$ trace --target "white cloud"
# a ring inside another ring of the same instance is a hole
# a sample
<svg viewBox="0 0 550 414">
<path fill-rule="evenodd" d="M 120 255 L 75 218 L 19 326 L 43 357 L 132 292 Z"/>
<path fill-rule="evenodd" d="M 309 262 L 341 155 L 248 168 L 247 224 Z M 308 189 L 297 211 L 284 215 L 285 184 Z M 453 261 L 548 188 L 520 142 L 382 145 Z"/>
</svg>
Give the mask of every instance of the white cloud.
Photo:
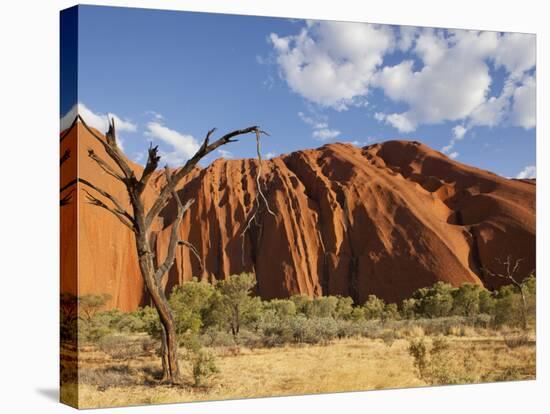
<svg viewBox="0 0 550 414">
<path fill-rule="evenodd" d="M 317 120 L 310 116 L 305 115 L 303 112 L 298 112 L 298 115 L 303 122 L 311 126 L 315 129 L 320 129 L 329 127 L 327 123 L 321 120 L 317 119 Z"/>
<path fill-rule="evenodd" d="M 514 79 L 518 77 L 536 65 L 536 38 L 534 34 L 512 33 L 507 33 L 501 37 L 495 55 L 495 64 L 504 66 Z"/>
<path fill-rule="evenodd" d="M 390 123 L 402 132 L 421 124 L 433 124 L 449 121 L 465 121 L 468 126 L 482 125 L 495 126 L 509 118 L 516 119 L 516 123 L 527 128 L 535 122 L 528 114 L 533 112 L 527 102 L 511 110 L 510 106 L 511 97 L 523 86 L 527 87 L 524 93 L 526 97 L 525 101 L 533 102 L 524 73 L 534 68 L 534 39 L 532 35 L 512 34 L 500 34 L 493 32 L 457 31 L 444 32 L 440 30 L 424 29 L 418 37 L 412 50 L 424 64 L 422 68 L 415 70 L 413 60 L 405 60 L 393 66 L 387 66 L 378 71 L 371 84 L 380 87 L 391 100 L 407 104 L 409 109 L 400 114 L 379 114 L 377 119 Z M 503 66 L 507 72 L 505 84 L 499 96 L 490 96 L 490 88 L 493 81 L 488 64 L 492 60 L 497 67 Z M 394 123 L 389 120 L 389 115 L 400 115 L 399 119 L 394 116 Z"/>
<path fill-rule="evenodd" d="M 222 149 L 217 150 L 217 151 L 220 155 L 220 156 L 224 158 L 229 159 L 233 158 L 233 154 L 230 151 Z"/>
<path fill-rule="evenodd" d="M 456 125 L 452 130 L 453 136 L 447 145 L 442 148 L 442 152 L 449 155 L 451 158 L 455 158 L 459 155 L 457 151 L 450 153 L 453 148 L 457 142 L 463 139 L 468 130 L 469 129 L 462 125 Z"/>
<path fill-rule="evenodd" d="M 405 113 L 391 115 L 401 115 L 393 125 L 397 127 L 403 124 L 402 120 L 407 120 L 406 126 L 415 129 L 418 124 L 431 124 L 464 119 L 476 108 L 484 102 L 491 83 L 488 66 L 482 58 L 487 36 L 497 36 L 492 33 L 479 33 L 467 32 L 468 35 L 461 34 L 460 38 L 446 37 L 439 31 L 430 30 L 424 30 L 417 40 L 413 51 L 422 61 L 424 66 L 415 72 L 413 60 L 406 60 L 396 65 L 384 67 L 376 76 L 373 83 L 380 87 L 389 98 L 396 102 L 404 102 L 410 107 Z"/>
<path fill-rule="evenodd" d="M 532 165 L 528 166 L 527 166 L 515 177 L 519 179 L 536 178 L 536 166 Z"/>
<path fill-rule="evenodd" d="M 321 129 L 318 129 L 313 131 L 312 136 L 317 139 L 322 141 L 334 138 L 340 135 L 342 133 L 338 130 L 325 128 Z"/>
<path fill-rule="evenodd" d="M 159 152 L 163 162 L 166 162 L 170 165 L 178 165 L 193 156 L 199 148 L 199 144 L 193 136 L 184 134 L 169 128 L 157 121 L 149 121 L 146 126 L 147 130 L 145 133 L 146 135 L 160 140 L 171 146 L 173 148 L 172 152 Z"/>
<path fill-rule="evenodd" d="M 535 126 L 534 99 L 535 82 L 532 73 L 535 66 L 536 47 L 534 34 L 507 33 L 403 27 L 396 29 L 386 26 L 358 23 L 310 22 L 298 34 L 283 36 L 273 33 L 269 37 L 275 52 L 281 75 L 291 89 L 311 102 L 343 111 L 352 105 L 364 105 L 370 89 L 379 87 L 392 102 L 406 104 L 406 109 L 399 113 L 379 111 L 375 116 L 377 120 L 390 124 L 401 132 L 412 132 L 420 125 L 447 122 L 461 122 L 466 129 L 478 126 L 493 126 L 509 123 L 529 129 Z M 491 88 L 494 82 L 491 63 L 495 68 L 504 68 L 505 75 L 504 86 L 500 92 L 493 92 Z M 384 57 L 397 49 L 408 54 L 395 64 L 384 66 Z"/>
<path fill-rule="evenodd" d="M 535 127 L 536 123 L 536 87 L 534 77 L 530 76 L 524 81 L 523 85 L 515 89 L 513 96 L 513 123 L 518 126 L 528 129 Z"/>
<path fill-rule="evenodd" d="M 390 114 L 386 114 L 378 112 L 373 115 L 378 121 L 382 121 L 395 127 L 399 132 L 403 133 L 407 133 L 411 132 L 415 130 L 417 125 L 414 119 L 410 119 L 410 115 L 406 113 L 400 114 L 396 113 Z"/>
<path fill-rule="evenodd" d="M 274 152 L 267 152 L 264 156 L 264 158 L 269 159 L 276 157 L 278 155 Z"/>
<path fill-rule="evenodd" d="M 67 129 L 73 122 L 78 113 L 88 125 L 103 133 L 107 131 L 109 126 L 109 118 L 114 118 L 117 132 L 125 131 L 129 132 L 133 132 L 137 131 L 137 125 L 126 119 L 121 118 L 115 114 L 111 113 L 98 113 L 94 112 L 85 105 L 79 102 L 80 103 L 74 105 L 61 119 L 61 130 Z"/>
<path fill-rule="evenodd" d="M 357 102 L 357 98 L 366 96 L 371 77 L 382 63 L 384 55 L 394 47 L 394 34 L 390 27 L 371 24 L 323 21 L 321 22 L 308 22 L 307 26 L 301 30 L 299 34 L 282 37 L 272 32 L 270 40 L 275 50 L 282 76 L 293 91 L 300 94 L 310 101 L 324 106 L 342 110 Z"/>
<path fill-rule="evenodd" d="M 397 43 L 397 46 L 400 51 L 405 52 L 409 50 L 413 45 L 417 37 L 420 32 L 419 28 L 410 26 L 401 26 L 399 30 L 399 39 Z"/>
<path fill-rule="evenodd" d="M 448 158 L 454 159 L 458 157 L 459 155 L 459 153 L 455 151 L 453 152 L 448 155 L 450 157 Z"/>
<path fill-rule="evenodd" d="M 350 141 L 349 142 L 349 143 L 355 146 L 359 147 L 363 147 L 368 145 L 374 142 L 375 140 L 374 138 L 370 137 L 363 141 L 356 140 Z"/>
<path fill-rule="evenodd" d="M 458 140 L 459 140 L 463 139 L 465 134 L 466 134 L 467 130 L 463 125 L 456 125 L 453 129 L 454 138 Z"/>
<path fill-rule="evenodd" d="M 149 110 L 145 112 L 145 115 L 148 115 L 160 121 L 160 120 L 164 120 L 164 116 L 161 114 L 157 112 L 152 110 Z"/>
<path fill-rule="evenodd" d="M 303 122 L 312 127 L 313 131 L 312 133 L 312 137 L 318 140 L 323 141 L 335 138 L 341 134 L 341 131 L 335 129 L 331 129 L 328 124 L 325 117 L 320 115 L 316 113 L 314 109 L 310 109 L 311 115 L 307 115 L 302 112 L 298 112 L 298 115 Z"/>
</svg>

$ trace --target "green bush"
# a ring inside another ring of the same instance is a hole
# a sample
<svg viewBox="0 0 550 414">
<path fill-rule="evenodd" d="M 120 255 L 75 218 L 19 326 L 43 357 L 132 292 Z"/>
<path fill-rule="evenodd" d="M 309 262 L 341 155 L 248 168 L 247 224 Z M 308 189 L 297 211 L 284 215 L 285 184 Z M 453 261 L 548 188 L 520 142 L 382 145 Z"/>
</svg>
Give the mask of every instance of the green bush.
<svg viewBox="0 0 550 414">
<path fill-rule="evenodd" d="M 381 299 L 373 295 L 369 295 L 364 305 L 363 304 L 365 318 L 368 319 L 380 319 L 380 320 L 384 319 L 386 306 L 385 302 Z"/>
<path fill-rule="evenodd" d="M 206 314 L 210 312 L 214 291 L 214 287 L 210 284 L 206 282 L 200 282 L 195 277 L 190 281 L 174 287 L 169 299 L 169 304 L 174 316 L 176 324 L 176 329 L 179 336 L 183 335 L 189 331 L 194 333 L 198 333 L 202 327 Z"/>
<path fill-rule="evenodd" d="M 419 289 L 413 295 L 417 305 L 416 313 L 431 318 L 435 318 L 449 316 L 453 308 L 454 301 L 453 298 L 453 294 L 455 290 L 451 285 L 443 282 L 436 282 L 433 286 Z"/>
<path fill-rule="evenodd" d="M 257 321 L 260 317 L 262 308 L 260 298 L 251 296 L 253 288 L 255 287 L 256 283 L 254 274 L 243 273 L 239 275 L 232 275 L 226 280 L 219 281 L 216 285 L 216 294 L 212 294 L 212 305 L 210 311 L 210 317 L 214 323 L 223 328 L 230 330 L 236 342 L 238 342 L 239 333 L 242 326 L 246 326 Z"/>
</svg>

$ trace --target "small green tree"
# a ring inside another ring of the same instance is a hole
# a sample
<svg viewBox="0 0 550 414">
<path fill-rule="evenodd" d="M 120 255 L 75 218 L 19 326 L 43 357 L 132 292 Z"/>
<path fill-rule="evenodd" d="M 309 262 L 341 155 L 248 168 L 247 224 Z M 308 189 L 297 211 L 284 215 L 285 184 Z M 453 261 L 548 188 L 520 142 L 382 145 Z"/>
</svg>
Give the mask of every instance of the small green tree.
<svg viewBox="0 0 550 414">
<path fill-rule="evenodd" d="M 87 322 L 91 323 L 92 319 L 106 304 L 111 298 L 111 295 L 107 294 L 86 294 L 77 297 L 78 305 L 78 311 L 79 317 Z"/>
<path fill-rule="evenodd" d="M 453 291 L 453 314 L 470 317 L 477 315 L 480 311 L 480 293 L 485 289 L 478 285 L 469 283 L 464 283 L 457 289 Z"/>
<path fill-rule="evenodd" d="M 213 310 L 215 317 L 221 325 L 228 326 L 237 344 L 241 326 L 258 318 L 261 310 L 261 302 L 259 298 L 251 296 L 252 291 L 256 284 L 255 275 L 248 273 L 242 273 L 239 275 L 231 275 L 228 279 L 220 281 L 216 284 L 216 290 L 220 294 L 213 296 Z"/>
<path fill-rule="evenodd" d="M 419 289 L 413 294 L 413 298 L 417 301 L 417 312 L 422 316 L 432 318 L 449 316 L 453 308 L 453 292 L 455 289 L 449 284 L 442 282 L 436 282 L 433 286 Z"/>
</svg>

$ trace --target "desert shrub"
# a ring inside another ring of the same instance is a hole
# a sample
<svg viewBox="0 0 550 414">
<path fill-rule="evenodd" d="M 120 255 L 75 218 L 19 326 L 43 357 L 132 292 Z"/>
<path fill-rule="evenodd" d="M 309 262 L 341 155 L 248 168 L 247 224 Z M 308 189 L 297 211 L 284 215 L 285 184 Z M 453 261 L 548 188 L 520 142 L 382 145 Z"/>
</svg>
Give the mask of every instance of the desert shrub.
<svg viewBox="0 0 550 414">
<path fill-rule="evenodd" d="M 78 333 L 78 315 L 77 296 L 67 292 L 60 295 L 60 337 L 62 341 L 72 341 L 76 340 Z"/>
<path fill-rule="evenodd" d="M 396 320 L 400 318 L 400 314 L 396 303 L 391 303 L 390 304 L 386 304 L 383 314 L 383 319 L 384 321 L 391 320 Z"/>
<path fill-rule="evenodd" d="M 79 318 L 84 320 L 89 321 L 102 309 L 111 298 L 111 295 L 107 294 L 85 294 L 77 297 L 78 307 L 78 312 Z"/>
<path fill-rule="evenodd" d="M 336 322 L 333 318 L 306 318 L 302 315 L 299 315 L 289 320 L 290 325 L 293 332 L 293 338 L 294 342 L 301 343 L 315 344 L 320 343 L 326 344 L 331 340 L 337 337 L 338 333 L 338 326 Z"/>
<path fill-rule="evenodd" d="M 145 324 L 141 316 L 139 311 L 133 312 L 123 312 L 117 309 L 106 311 L 104 311 L 97 314 L 93 317 L 93 320 L 104 326 L 108 326 L 113 332 L 128 333 L 145 332 L 146 330 Z"/>
<path fill-rule="evenodd" d="M 341 319 L 336 321 L 337 327 L 337 338 L 343 338 L 358 337 L 362 335 L 364 331 L 363 322 L 365 321 L 359 320 L 353 320 Z"/>
<path fill-rule="evenodd" d="M 401 306 L 401 316 L 405 319 L 414 319 L 416 316 L 417 303 L 416 299 L 412 298 L 408 298 L 408 299 L 403 300 Z"/>
<path fill-rule="evenodd" d="M 83 384 L 95 385 L 99 390 L 103 391 L 111 387 L 123 387 L 135 384 L 135 378 L 136 372 L 127 365 L 115 365 L 97 369 L 80 369 L 78 381 Z"/>
<path fill-rule="evenodd" d="M 154 339 L 160 339 L 162 330 L 162 328 L 158 314 L 155 308 L 147 306 L 139 310 L 139 315 L 143 322 L 145 331 L 147 333 Z"/>
<path fill-rule="evenodd" d="M 156 346 L 156 342 L 152 341 L 148 338 L 141 338 L 133 339 L 123 335 L 107 335 L 99 340 L 98 345 L 99 349 L 115 359 L 124 359 L 135 358 L 147 353 Z"/>
<path fill-rule="evenodd" d="M 194 382 L 194 386 L 198 387 L 201 386 L 214 375 L 219 372 L 219 368 L 217 367 L 215 359 L 213 354 L 201 348 L 200 350 L 193 352 L 190 358 Z"/>
<path fill-rule="evenodd" d="M 364 305 L 363 305 L 365 317 L 367 319 L 380 319 L 380 320 L 384 318 L 384 313 L 386 306 L 385 302 L 381 299 L 373 295 L 369 295 Z"/>
<path fill-rule="evenodd" d="M 384 343 L 386 346 L 391 347 L 396 340 L 400 338 L 399 337 L 398 333 L 394 330 L 390 329 L 386 329 L 380 334 L 380 338 Z"/>
<path fill-rule="evenodd" d="M 239 334 L 239 345 L 252 349 L 255 348 L 259 348 L 263 346 L 265 342 L 263 333 L 259 331 L 246 329 L 242 329 Z"/>
<path fill-rule="evenodd" d="M 346 320 L 355 319 L 353 315 L 354 311 L 353 300 L 351 297 L 347 297 L 337 296 L 337 301 L 336 308 L 333 316 L 337 319 L 342 319 Z"/>
<path fill-rule="evenodd" d="M 479 293 L 479 313 L 482 314 L 492 315 L 494 312 L 496 301 L 494 293 L 489 291 L 483 288 Z"/>
<path fill-rule="evenodd" d="M 318 317 L 322 318 L 335 317 L 336 311 L 338 304 L 338 298 L 334 296 L 324 296 L 320 297 L 314 298 L 306 302 L 303 308 L 303 312 L 307 318 L 314 318 Z"/>
<path fill-rule="evenodd" d="M 435 318 L 449 316 L 453 308 L 453 292 L 455 289 L 449 284 L 442 282 L 436 282 L 433 286 L 419 289 L 413 295 L 413 297 L 416 301 L 416 313 L 429 318 Z"/>
<path fill-rule="evenodd" d="M 480 309 L 480 292 L 485 289 L 476 284 L 465 283 L 452 292 L 453 302 L 453 308 L 452 310 L 454 314 L 462 316 L 473 316 L 479 313 Z"/>
<path fill-rule="evenodd" d="M 203 348 L 199 336 L 195 333 L 191 331 L 187 331 L 181 338 L 182 345 L 184 346 L 186 351 L 185 358 L 190 364 L 190 368 L 194 383 L 193 384 L 196 388 L 205 385 L 205 382 L 211 378 L 214 375 L 219 372 L 214 355 Z"/>
<path fill-rule="evenodd" d="M 409 354 L 413 357 L 413 365 L 417 370 L 419 378 L 425 380 L 428 374 L 427 373 L 428 360 L 427 357 L 427 349 L 425 340 L 422 338 L 417 339 L 413 339 L 409 341 L 409 345 L 408 350 Z"/>
<path fill-rule="evenodd" d="M 350 315 L 350 319 L 354 321 L 358 321 L 366 319 L 365 318 L 365 311 L 363 307 L 361 306 L 354 306 Z"/>
<path fill-rule="evenodd" d="M 296 312 L 302 314 L 302 315 L 306 315 L 308 304 L 311 300 L 308 296 L 304 295 L 292 295 L 289 300 L 290 300 L 295 304 Z"/>
<path fill-rule="evenodd" d="M 275 316 L 281 318 L 288 317 L 296 315 L 297 311 L 295 302 L 289 299 L 273 299 L 269 301 L 263 301 L 262 304 L 263 309 L 262 310 L 263 313 L 271 313 Z"/>
<path fill-rule="evenodd" d="M 297 316 L 282 316 L 272 312 L 267 312 L 262 315 L 263 316 L 258 326 L 258 330 L 262 333 L 263 339 L 262 339 L 264 346 L 271 347 L 280 346 L 285 344 L 294 342 L 295 340 L 293 319 L 297 318 Z M 298 317 L 303 318 L 303 314 Z"/>
<path fill-rule="evenodd" d="M 440 336 L 434 338 L 429 348 L 425 338 L 410 340 L 408 349 L 409 353 L 413 358 L 413 364 L 417 370 L 417 374 L 419 378 L 432 385 L 453 384 L 465 383 L 474 381 L 474 360 L 470 354 L 461 356 L 451 350 L 449 344 L 448 340 Z"/>
<path fill-rule="evenodd" d="M 199 282 L 195 277 L 191 281 L 175 286 L 173 289 L 169 299 L 169 305 L 173 312 L 176 325 L 176 330 L 179 337 L 189 331 L 197 334 L 202 327 L 206 314 L 210 311 L 212 298 L 214 294 L 214 287 L 210 284 L 206 282 Z"/>
<path fill-rule="evenodd" d="M 234 346 L 235 342 L 233 337 L 230 333 L 225 330 L 221 330 L 216 327 L 209 327 L 201 334 L 200 339 L 202 345 L 208 347 L 227 347 Z"/>
</svg>

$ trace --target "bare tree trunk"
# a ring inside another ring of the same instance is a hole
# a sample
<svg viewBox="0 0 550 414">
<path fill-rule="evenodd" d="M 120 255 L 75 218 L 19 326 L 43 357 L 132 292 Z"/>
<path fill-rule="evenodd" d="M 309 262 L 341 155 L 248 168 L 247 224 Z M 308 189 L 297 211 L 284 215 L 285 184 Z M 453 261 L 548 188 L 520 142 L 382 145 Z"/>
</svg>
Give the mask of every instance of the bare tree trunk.
<svg viewBox="0 0 550 414">
<path fill-rule="evenodd" d="M 237 141 L 234 137 L 254 132 L 256 136 L 258 154 L 261 166 L 259 147 L 260 134 L 267 134 L 256 126 L 233 131 L 210 143 L 210 138 L 216 129 L 208 131 L 201 147 L 182 167 L 171 171 L 166 167 L 166 182 L 150 208 L 146 212 L 142 195 L 150 178 L 157 168 L 160 158 L 157 147 L 150 146 L 146 165 L 139 180 L 116 144 L 114 119 L 109 120 L 109 127 L 104 139 L 93 131 L 78 114 L 73 125 L 80 119 L 84 126 L 103 147 L 110 159 L 114 162 L 114 166 L 108 163 L 91 149 L 88 150 L 88 155 L 104 172 L 125 185 L 133 213 L 128 212 L 116 197 L 86 180 L 79 178 L 79 182 L 101 195 L 103 200 L 84 189 L 89 203 L 107 210 L 135 234 L 136 246 L 140 270 L 144 283 L 159 317 L 161 325 L 163 380 L 174 384 L 180 382 L 180 375 L 178 357 L 178 343 L 175 321 L 162 286 L 162 280 L 175 261 L 175 252 L 178 245 L 187 246 L 198 257 L 198 252 L 189 242 L 178 238 L 178 231 L 183 215 L 195 200 L 191 199 L 184 205 L 176 192 L 177 185 L 186 175 L 192 171 L 201 159 L 222 145 Z M 151 225 L 171 198 L 176 202 L 177 215 L 172 225 L 169 244 L 163 264 L 155 263 L 154 256 L 149 241 L 149 230 Z M 70 155 L 66 154 L 60 159 L 62 163 Z"/>
<path fill-rule="evenodd" d="M 527 314 L 527 304 L 524 289 L 522 285 L 521 284 L 517 284 L 518 289 L 519 289 L 522 301 L 522 317 L 523 329 L 526 330 L 528 329 Z"/>
<path fill-rule="evenodd" d="M 140 254 L 139 259 L 140 269 L 146 288 L 157 311 L 162 328 L 161 338 L 162 340 L 162 352 L 163 380 L 172 383 L 177 383 L 180 381 L 179 364 L 177 355 L 178 347 L 176 328 L 175 322 L 162 286 L 156 276 L 153 259 L 153 254 L 150 250 L 149 245 L 145 236 L 137 235 L 136 239 L 137 249 Z"/>
</svg>

